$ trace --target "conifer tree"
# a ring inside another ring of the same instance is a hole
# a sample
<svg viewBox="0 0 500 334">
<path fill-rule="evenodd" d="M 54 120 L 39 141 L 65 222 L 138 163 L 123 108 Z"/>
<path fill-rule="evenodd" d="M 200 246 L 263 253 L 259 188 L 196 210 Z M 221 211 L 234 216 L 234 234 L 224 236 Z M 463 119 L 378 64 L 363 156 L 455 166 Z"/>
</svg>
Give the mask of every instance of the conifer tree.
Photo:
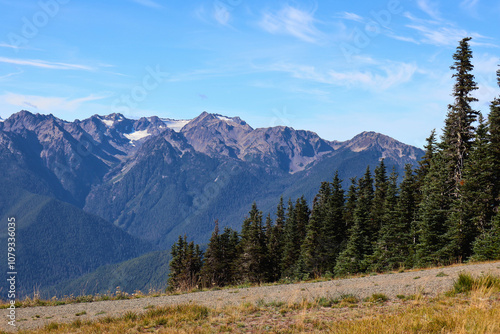
<svg viewBox="0 0 500 334">
<path fill-rule="evenodd" d="M 219 229 L 218 221 L 216 221 L 215 227 L 204 255 L 204 263 L 200 274 L 202 279 L 203 285 L 207 287 L 218 286 L 223 286 L 234 282 L 235 262 L 238 257 L 237 249 L 238 247 L 238 237 L 237 233 L 231 229 L 226 227 L 221 235 Z"/>
<path fill-rule="evenodd" d="M 240 257 L 239 261 L 241 277 L 242 281 L 246 281 L 256 283 L 264 282 L 266 277 L 267 257 L 267 253 L 265 235 L 262 222 L 262 212 L 258 210 L 256 202 L 254 202 L 248 216 L 244 221 L 241 234 L 240 249 Z"/>
<path fill-rule="evenodd" d="M 388 190 L 388 182 L 386 166 L 383 158 L 375 169 L 375 189 L 372 206 L 371 212 L 372 226 L 372 231 L 370 231 L 371 241 L 372 243 L 376 242 L 378 237 L 378 233 L 382 226 L 385 218 L 386 208 L 385 209 L 386 202 L 386 198 Z"/>
<path fill-rule="evenodd" d="M 372 210 L 374 194 L 373 185 L 373 180 L 369 166 L 368 165 L 364 176 L 359 181 L 359 188 L 356 206 L 354 213 L 354 220 L 359 226 L 362 236 L 365 241 L 365 244 L 362 249 L 362 252 L 364 256 L 368 255 L 372 253 L 374 244 L 377 238 L 379 228 L 378 223 L 373 220 Z"/>
<path fill-rule="evenodd" d="M 351 229 L 354 224 L 354 212 L 356 207 L 357 201 L 357 196 L 358 188 L 357 183 L 358 183 L 356 178 L 351 178 L 350 181 L 351 181 L 346 198 L 346 201 L 344 215 L 344 223 L 345 221 L 347 232 Z"/>
<path fill-rule="evenodd" d="M 422 190 L 423 186 L 424 180 L 430 169 L 432 161 L 437 152 L 438 148 L 436 137 L 436 129 L 432 129 L 430 136 L 426 140 L 426 144 L 424 147 L 425 153 L 419 162 L 419 166 L 417 169 L 417 174 L 416 178 L 417 184 L 417 189 Z"/>
<path fill-rule="evenodd" d="M 475 140 L 471 148 L 471 153 L 463 172 L 463 178 L 461 186 L 461 196 L 454 200 L 449 218 L 450 234 L 449 238 L 452 242 L 449 245 L 450 251 L 456 258 L 465 260 L 472 255 L 472 244 L 478 235 L 488 227 L 493 216 L 494 202 L 494 174 L 497 167 L 492 164 L 488 131 L 481 114 Z"/>
<path fill-rule="evenodd" d="M 455 99 L 454 103 L 448 106 L 448 112 L 443 132 L 442 149 L 447 166 L 447 170 L 451 172 L 450 176 L 453 180 L 453 187 L 449 193 L 455 197 L 459 197 L 463 170 L 469 155 L 473 139 L 475 135 L 475 129 L 473 125 L 480 113 L 473 109 L 470 104 L 478 100 L 472 96 L 473 91 L 478 89 L 474 76 L 471 72 L 474 67 L 471 62 L 472 58 L 472 52 L 469 45 L 470 36 L 461 40 L 456 52 L 453 56 L 455 63 L 449 68 L 456 71 L 452 76 L 456 81 L 454 86 L 453 95 Z"/>
<path fill-rule="evenodd" d="M 330 197 L 330 184 L 327 182 L 322 182 L 319 193 L 315 198 L 313 204 L 313 209 L 310 218 L 306 227 L 306 235 L 301 247 L 301 254 L 296 269 L 297 275 L 306 274 L 311 274 L 315 277 L 321 276 L 324 271 L 325 262 L 321 255 L 324 254 L 325 240 L 325 236 L 323 232 L 323 227 L 327 215 L 328 205 Z"/>
<path fill-rule="evenodd" d="M 335 268 L 335 275 L 340 276 L 361 272 L 366 269 L 366 256 L 371 254 L 373 249 L 371 242 L 372 237 L 370 234 L 374 229 L 371 215 L 371 211 L 373 198 L 373 181 L 369 166 L 368 166 L 363 178 L 359 179 L 358 186 L 356 205 L 353 216 L 354 223 L 349 232 L 349 237 L 345 248 L 338 256 Z"/>
<path fill-rule="evenodd" d="M 455 99 L 454 103 L 448 106 L 448 112 L 439 149 L 434 155 L 422 188 L 423 197 L 419 207 L 419 225 L 420 239 L 417 251 L 417 258 L 420 265 L 428 264 L 445 263 L 459 259 L 468 252 L 463 247 L 465 239 L 463 231 L 470 229 L 463 214 L 452 214 L 451 208 L 457 208 L 462 204 L 461 193 L 464 182 L 463 178 L 464 168 L 467 164 L 475 135 L 475 129 L 473 125 L 479 115 L 478 111 L 472 109 L 471 103 L 478 100 L 471 95 L 478 88 L 472 73 L 473 67 L 471 62 L 472 54 L 469 45 L 470 38 L 464 38 L 460 43 L 455 54 L 453 55 L 454 63 L 450 68 L 456 72 L 452 76 L 455 80 L 453 95 Z"/>
<path fill-rule="evenodd" d="M 184 268 L 185 255 L 187 244 L 186 240 L 186 236 L 179 236 L 178 241 L 172 245 L 171 252 L 172 259 L 169 264 L 168 286 L 170 290 L 176 290 L 180 288 L 180 282 L 181 278 Z"/>
<path fill-rule="evenodd" d="M 193 242 L 187 243 L 187 237 L 182 238 L 181 235 L 176 243 L 172 247 L 172 259 L 170 263 L 170 270 L 168 284 L 170 290 L 183 290 L 183 291 L 191 289 L 197 286 L 200 280 L 200 273 L 203 263 L 203 254 L 198 245 L 195 245 Z"/>
<path fill-rule="evenodd" d="M 268 261 L 269 269 L 268 267 L 270 281 L 277 281 L 281 276 L 281 262 L 283 255 L 284 230 L 286 217 L 284 208 L 283 197 L 280 197 L 279 203 L 277 207 L 276 216 L 276 220 L 274 226 L 269 230 L 265 230 L 268 235 L 267 241 L 268 243 L 267 247 L 269 262 Z"/>
<path fill-rule="evenodd" d="M 219 231 L 219 225 L 218 220 L 216 220 L 214 230 L 209 241 L 207 248 L 205 252 L 205 261 L 202 270 L 201 274 L 203 285 L 206 287 L 219 286 L 223 285 L 219 276 L 221 270 L 223 258 L 223 253 L 222 246 L 220 242 Z"/>
<path fill-rule="evenodd" d="M 327 203 L 326 215 L 322 229 L 324 246 L 322 250 L 321 259 L 324 264 L 324 270 L 333 273 L 338 255 L 343 249 L 347 241 L 348 226 L 345 220 L 345 202 L 344 191 L 342 188 L 342 181 L 339 177 L 338 171 L 336 171 L 331 186 L 331 195 Z"/>
<path fill-rule="evenodd" d="M 500 259 L 500 212 L 499 208 L 500 192 L 500 106 L 500 96 L 492 101 L 490 105 L 490 112 L 488 117 L 489 139 L 489 145 L 488 150 L 489 154 L 489 158 L 488 162 L 491 169 L 491 184 L 492 186 L 490 198 L 492 202 L 493 211 L 496 213 L 492 220 L 491 224 L 487 224 L 483 227 L 479 221 L 479 228 L 481 232 L 480 236 L 473 242 L 473 259 L 477 261 L 493 260 Z M 500 88 L 500 68 L 497 72 L 497 83 Z M 478 134 L 480 133 L 478 128 Z"/>
<path fill-rule="evenodd" d="M 305 198 L 302 196 L 296 200 L 295 207 L 290 199 L 289 204 L 285 228 L 285 233 L 283 257 L 282 262 L 282 275 L 289 277 L 295 276 L 298 261 L 300 257 L 301 247 L 306 235 L 306 229 L 309 219 L 310 212 Z"/>
<path fill-rule="evenodd" d="M 477 238 L 473 244 L 473 252 L 474 250 L 473 260 L 479 261 L 496 260 L 500 259 L 500 213 L 497 213 L 492 222 L 491 228 L 485 231 Z"/>
<path fill-rule="evenodd" d="M 409 234 L 410 241 L 409 242 L 409 256 L 405 264 L 408 268 L 414 266 L 415 262 L 415 258 L 416 246 L 418 242 L 418 238 L 416 221 L 419 201 L 420 200 L 418 180 L 419 176 L 414 174 L 413 168 L 409 163 L 405 167 L 405 174 L 403 180 L 400 185 L 400 192 L 397 205 L 397 213 L 400 224 L 406 228 Z"/>
<path fill-rule="evenodd" d="M 370 269 L 375 271 L 392 270 L 402 266 L 412 266 L 411 256 L 412 236 L 412 230 L 411 226 L 413 218 L 415 189 L 415 180 L 411 165 L 407 165 L 404 179 L 401 185 L 401 193 L 398 198 L 397 175 L 394 170 L 391 175 L 386 200 L 386 212 L 384 218 L 384 224 L 380 232 L 380 236 L 376 246 L 374 254 L 370 257 L 371 261 Z"/>
<path fill-rule="evenodd" d="M 492 195 L 494 202 L 494 208 L 498 207 L 500 203 L 500 168 L 497 167 L 500 165 L 500 96 L 499 96 L 493 100 L 490 105 L 490 112 L 488 116 L 488 124 L 490 144 L 490 162 L 493 167 L 497 166 L 493 169 L 492 182 L 493 184 Z M 497 72 L 497 83 L 500 88 L 500 68 Z"/>
<path fill-rule="evenodd" d="M 308 223 L 311 212 L 309 208 L 306 200 L 304 196 L 302 196 L 296 200 L 295 209 L 295 213 L 296 225 L 298 236 L 298 243 L 297 245 L 300 249 L 300 246 L 305 238 L 306 234 L 306 227 Z"/>
<path fill-rule="evenodd" d="M 439 264 L 445 264 L 451 261 L 450 254 L 444 252 L 445 245 L 449 245 L 447 221 L 451 203 L 451 198 L 449 195 L 449 189 L 453 186 L 452 181 L 447 177 L 446 168 L 446 162 L 442 153 L 438 151 L 432 159 L 429 170 L 425 176 L 422 188 L 422 199 L 418 206 L 418 220 L 417 225 L 418 243 L 416 247 L 416 265 L 421 266 L 425 266 Z"/>
<path fill-rule="evenodd" d="M 355 220 L 354 224 L 349 231 L 349 238 L 345 248 L 338 256 L 334 270 L 335 276 L 344 276 L 357 273 L 363 271 L 364 267 L 363 263 L 365 255 L 366 238 L 360 225 L 361 224 L 359 220 Z"/>
<path fill-rule="evenodd" d="M 270 213 L 266 216 L 266 221 L 264 229 L 265 235 L 265 252 L 266 256 L 265 265 L 265 281 L 274 281 L 273 276 L 274 272 L 273 271 L 275 267 L 273 263 L 277 260 L 271 252 L 270 253 L 271 246 L 270 244 L 273 237 L 274 227 L 272 219 Z"/>
<path fill-rule="evenodd" d="M 225 227 L 223 232 L 220 236 L 220 244 L 222 245 L 224 262 L 223 260 L 224 267 L 222 267 L 220 275 L 223 285 L 231 284 L 235 282 L 238 275 L 237 274 L 239 271 L 238 262 L 240 254 L 239 252 L 239 248 L 240 239 L 237 231 L 230 229 L 232 228 Z"/>
<path fill-rule="evenodd" d="M 288 277 L 292 276 L 293 270 L 299 255 L 300 249 L 297 245 L 300 239 L 299 238 L 297 230 L 297 222 L 295 218 L 295 208 L 293 202 L 289 199 L 284 229 L 283 244 L 283 253 L 281 263 L 281 272 L 283 277 Z"/>
</svg>

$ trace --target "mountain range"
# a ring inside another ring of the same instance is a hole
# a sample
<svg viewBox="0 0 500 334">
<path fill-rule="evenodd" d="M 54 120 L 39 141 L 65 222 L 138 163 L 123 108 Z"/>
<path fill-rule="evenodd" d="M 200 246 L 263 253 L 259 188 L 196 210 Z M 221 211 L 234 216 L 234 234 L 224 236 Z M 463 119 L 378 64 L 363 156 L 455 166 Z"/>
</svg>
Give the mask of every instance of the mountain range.
<svg viewBox="0 0 500 334">
<path fill-rule="evenodd" d="M 14 215 L 18 221 L 18 251 L 27 274 L 19 282 L 21 291 L 27 292 L 38 286 L 44 289 L 65 284 L 105 266 L 109 268 L 118 263 L 155 250 L 167 250 L 179 236 L 186 234 L 196 242 L 206 244 L 217 219 L 221 225 L 239 229 L 253 201 L 265 212 L 274 212 L 279 197 L 294 199 L 302 195 L 311 203 L 322 181 L 330 180 L 337 169 L 346 187 L 350 178 L 362 175 L 368 165 L 375 167 L 383 157 L 388 168 L 394 167 L 401 175 L 405 164 L 416 164 L 424 152 L 384 135 L 373 132 L 364 132 L 347 141 L 327 141 L 313 132 L 282 126 L 255 129 L 238 117 L 230 117 L 204 112 L 192 120 L 177 120 L 148 117 L 129 119 L 120 114 L 96 115 L 86 119 L 69 122 L 50 115 L 34 114 L 23 110 L 0 122 L 0 220 Z M 4 227 L 0 232 L 0 248 L 6 242 Z M 142 277 L 142 287 L 147 285 Z"/>
</svg>

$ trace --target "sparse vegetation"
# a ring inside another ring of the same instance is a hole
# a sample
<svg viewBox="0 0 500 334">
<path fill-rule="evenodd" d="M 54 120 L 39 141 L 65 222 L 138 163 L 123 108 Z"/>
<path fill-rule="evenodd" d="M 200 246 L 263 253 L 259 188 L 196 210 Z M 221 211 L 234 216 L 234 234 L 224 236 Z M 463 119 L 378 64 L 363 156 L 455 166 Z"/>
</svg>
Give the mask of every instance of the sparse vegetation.
<svg viewBox="0 0 500 334">
<path fill-rule="evenodd" d="M 141 314 L 129 312 L 120 317 L 106 317 L 94 322 L 77 320 L 67 324 L 51 323 L 43 328 L 25 333 L 74 333 L 77 328 L 80 333 L 168 332 L 191 332 L 198 333 L 231 332 L 236 333 L 249 332 L 276 332 L 299 333 L 303 332 L 320 333 L 326 332 L 333 333 L 476 333 L 495 333 L 500 331 L 500 278 L 488 275 L 475 278 L 463 272 L 457 280 L 454 289 L 460 290 L 461 294 L 441 295 L 435 298 L 397 295 L 398 299 L 390 303 L 383 303 L 389 299 L 383 294 L 374 294 L 362 303 L 355 295 L 343 295 L 335 298 L 328 296 L 318 298 L 313 301 L 302 300 L 294 303 L 268 302 L 261 300 L 256 303 L 244 303 L 240 305 L 221 308 L 211 308 L 194 304 L 150 308 Z"/>
<path fill-rule="evenodd" d="M 465 293 L 472 293 L 470 292 L 482 289 L 489 289 L 495 292 L 500 292 L 500 277 L 490 275 L 482 276 L 475 278 L 469 273 L 460 273 L 459 277 L 455 280 L 453 288 L 452 293 L 456 294 Z"/>
</svg>

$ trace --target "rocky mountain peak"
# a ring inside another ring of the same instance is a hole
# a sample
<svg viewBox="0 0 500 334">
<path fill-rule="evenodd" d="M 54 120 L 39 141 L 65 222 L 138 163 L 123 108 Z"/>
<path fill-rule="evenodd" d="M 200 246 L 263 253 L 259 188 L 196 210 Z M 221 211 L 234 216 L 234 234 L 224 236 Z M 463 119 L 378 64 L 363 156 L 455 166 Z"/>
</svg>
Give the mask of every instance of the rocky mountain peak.
<svg viewBox="0 0 500 334">
<path fill-rule="evenodd" d="M 382 152 L 382 158 L 392 157 L 397 158 L 405 158 L 411 160 L 415 160 L 421 154 L 421 150 L 411 146 L 402 143 L 391 137 L 371 131 L 366 131 L 357 135 L 350 140 L 343 143 L 344 147 L 349 149 L 354 152 L 359 152 L 372 149 Z"/>
</svg>

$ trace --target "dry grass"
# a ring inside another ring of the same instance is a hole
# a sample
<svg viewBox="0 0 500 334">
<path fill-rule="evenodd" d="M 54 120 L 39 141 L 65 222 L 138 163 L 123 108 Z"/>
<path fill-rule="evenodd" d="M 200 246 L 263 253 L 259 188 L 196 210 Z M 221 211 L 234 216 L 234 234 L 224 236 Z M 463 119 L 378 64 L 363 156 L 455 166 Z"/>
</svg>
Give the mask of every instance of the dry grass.
<svg viewBox="0 0 500 334">
<path fill-rule="evenodd" d="M 383 295 L 374 295 L 362 302 L 356 296 L 348 295 L 333 299 L 329 297 L 319 298 L 313 301 L 291 299 L 289 303 L 260 301 L 255 304 L 246 303 L 236 307 L 228 307 L 217 309 L 196 305 L 183 305 L 148 309 L 143 315 L 130 312 L 118 318 L 106 317 L 94 322 L 85 322 L 77 320 L 70 324 L 60 324 L 52 323 L 41 329 L 23 333 L 143 333 L 147 332 L 168 333 L 200 333 L 239 332 L 294 333 L 310 332 L 315 333 L 495 333 L 500 333 L 500 288 L 497 284 L 500 280 L 496 277 L 487 277 L 474 278 L 470 290 L 459 293 L 454 292 L 434 298 L 419 296 L 389 300 Z"/>
<path fill-rule="evenodd" d="M 55 306 L 71 304 L 86 303 L 101 301 L 133 299 L 138 298 L 153 297 L 157 297 L 165 294 L 159 291 L 151 289 L 148 293 L 145 294 L 140 291 L 136 291 L 130 294 L 126 292 L 121 291 L 119 286 L 117 287 L 115 292 L 108 292 L 107 294 L 85 295 L 74 296 L 74 295 L 58 298 L 54 297 L 48 300 L 40 298 L 39 292 L 34 292 L 32 296 L 27 296 L 21 300 L 16 300 L 15 304 L 16 308 L 46 306 Z M 8 308 L 10 305 L 8 301 L 2 300 L 0 303 L 0 309 Z"/>
<path fill-rule="evenodd" d="M 326 276 L 307 280 L 292 279 L 283 279 L 276 282 L 259 284 L 253 283 L 247 283 L 236 285 L 230 285 L 222 287 L 204 288 L 193 288 L 188 290 L 178 291 L 166 291 L 154 289 L 150 289 L 148 292 L 136 291 L 130 294 L 122 291 L 117 287 L 115 292 L 109 292 L 105 294 L 90 295 L 68 296 L 61 298 L 54 297 L 48 300 L 39 297 L 39 292 L 35 291 L 31 297 L 29 295 L 22 300 L 17 300 L 15 304 L 16 308 L 42 306 L 54 306 L 70 304 L 94 302 L 98 301 L 115 300 L 131 299 L 149 297 L 155 297 L 171 295 L 177 295 L 203 291 L 228 290 L 254 287 L 259 286 L 272 286 L 284 284 L 308 283 L 365 277 L 370 275 L 387 274 L 393 274 L 405 272 L 416 272 L 440 268 L 460 267 L 470 264 L 482 264 L 495 263 L 499 261 L 479 261 L 481 262 L 455 263 L 446 265 L 422 267 L 406 268 L 402 267 L 397 270 L 390 271 L 382 273 L 361 273 L 348 275 L 340 277 L 332 277 L 331 274 Z M 0 300 L 0 309 L 9 308 L 10 304 L 7 300 Z M 443 273 L 439 273 L 436 277 L 448 276 Z"/>
</svg>

